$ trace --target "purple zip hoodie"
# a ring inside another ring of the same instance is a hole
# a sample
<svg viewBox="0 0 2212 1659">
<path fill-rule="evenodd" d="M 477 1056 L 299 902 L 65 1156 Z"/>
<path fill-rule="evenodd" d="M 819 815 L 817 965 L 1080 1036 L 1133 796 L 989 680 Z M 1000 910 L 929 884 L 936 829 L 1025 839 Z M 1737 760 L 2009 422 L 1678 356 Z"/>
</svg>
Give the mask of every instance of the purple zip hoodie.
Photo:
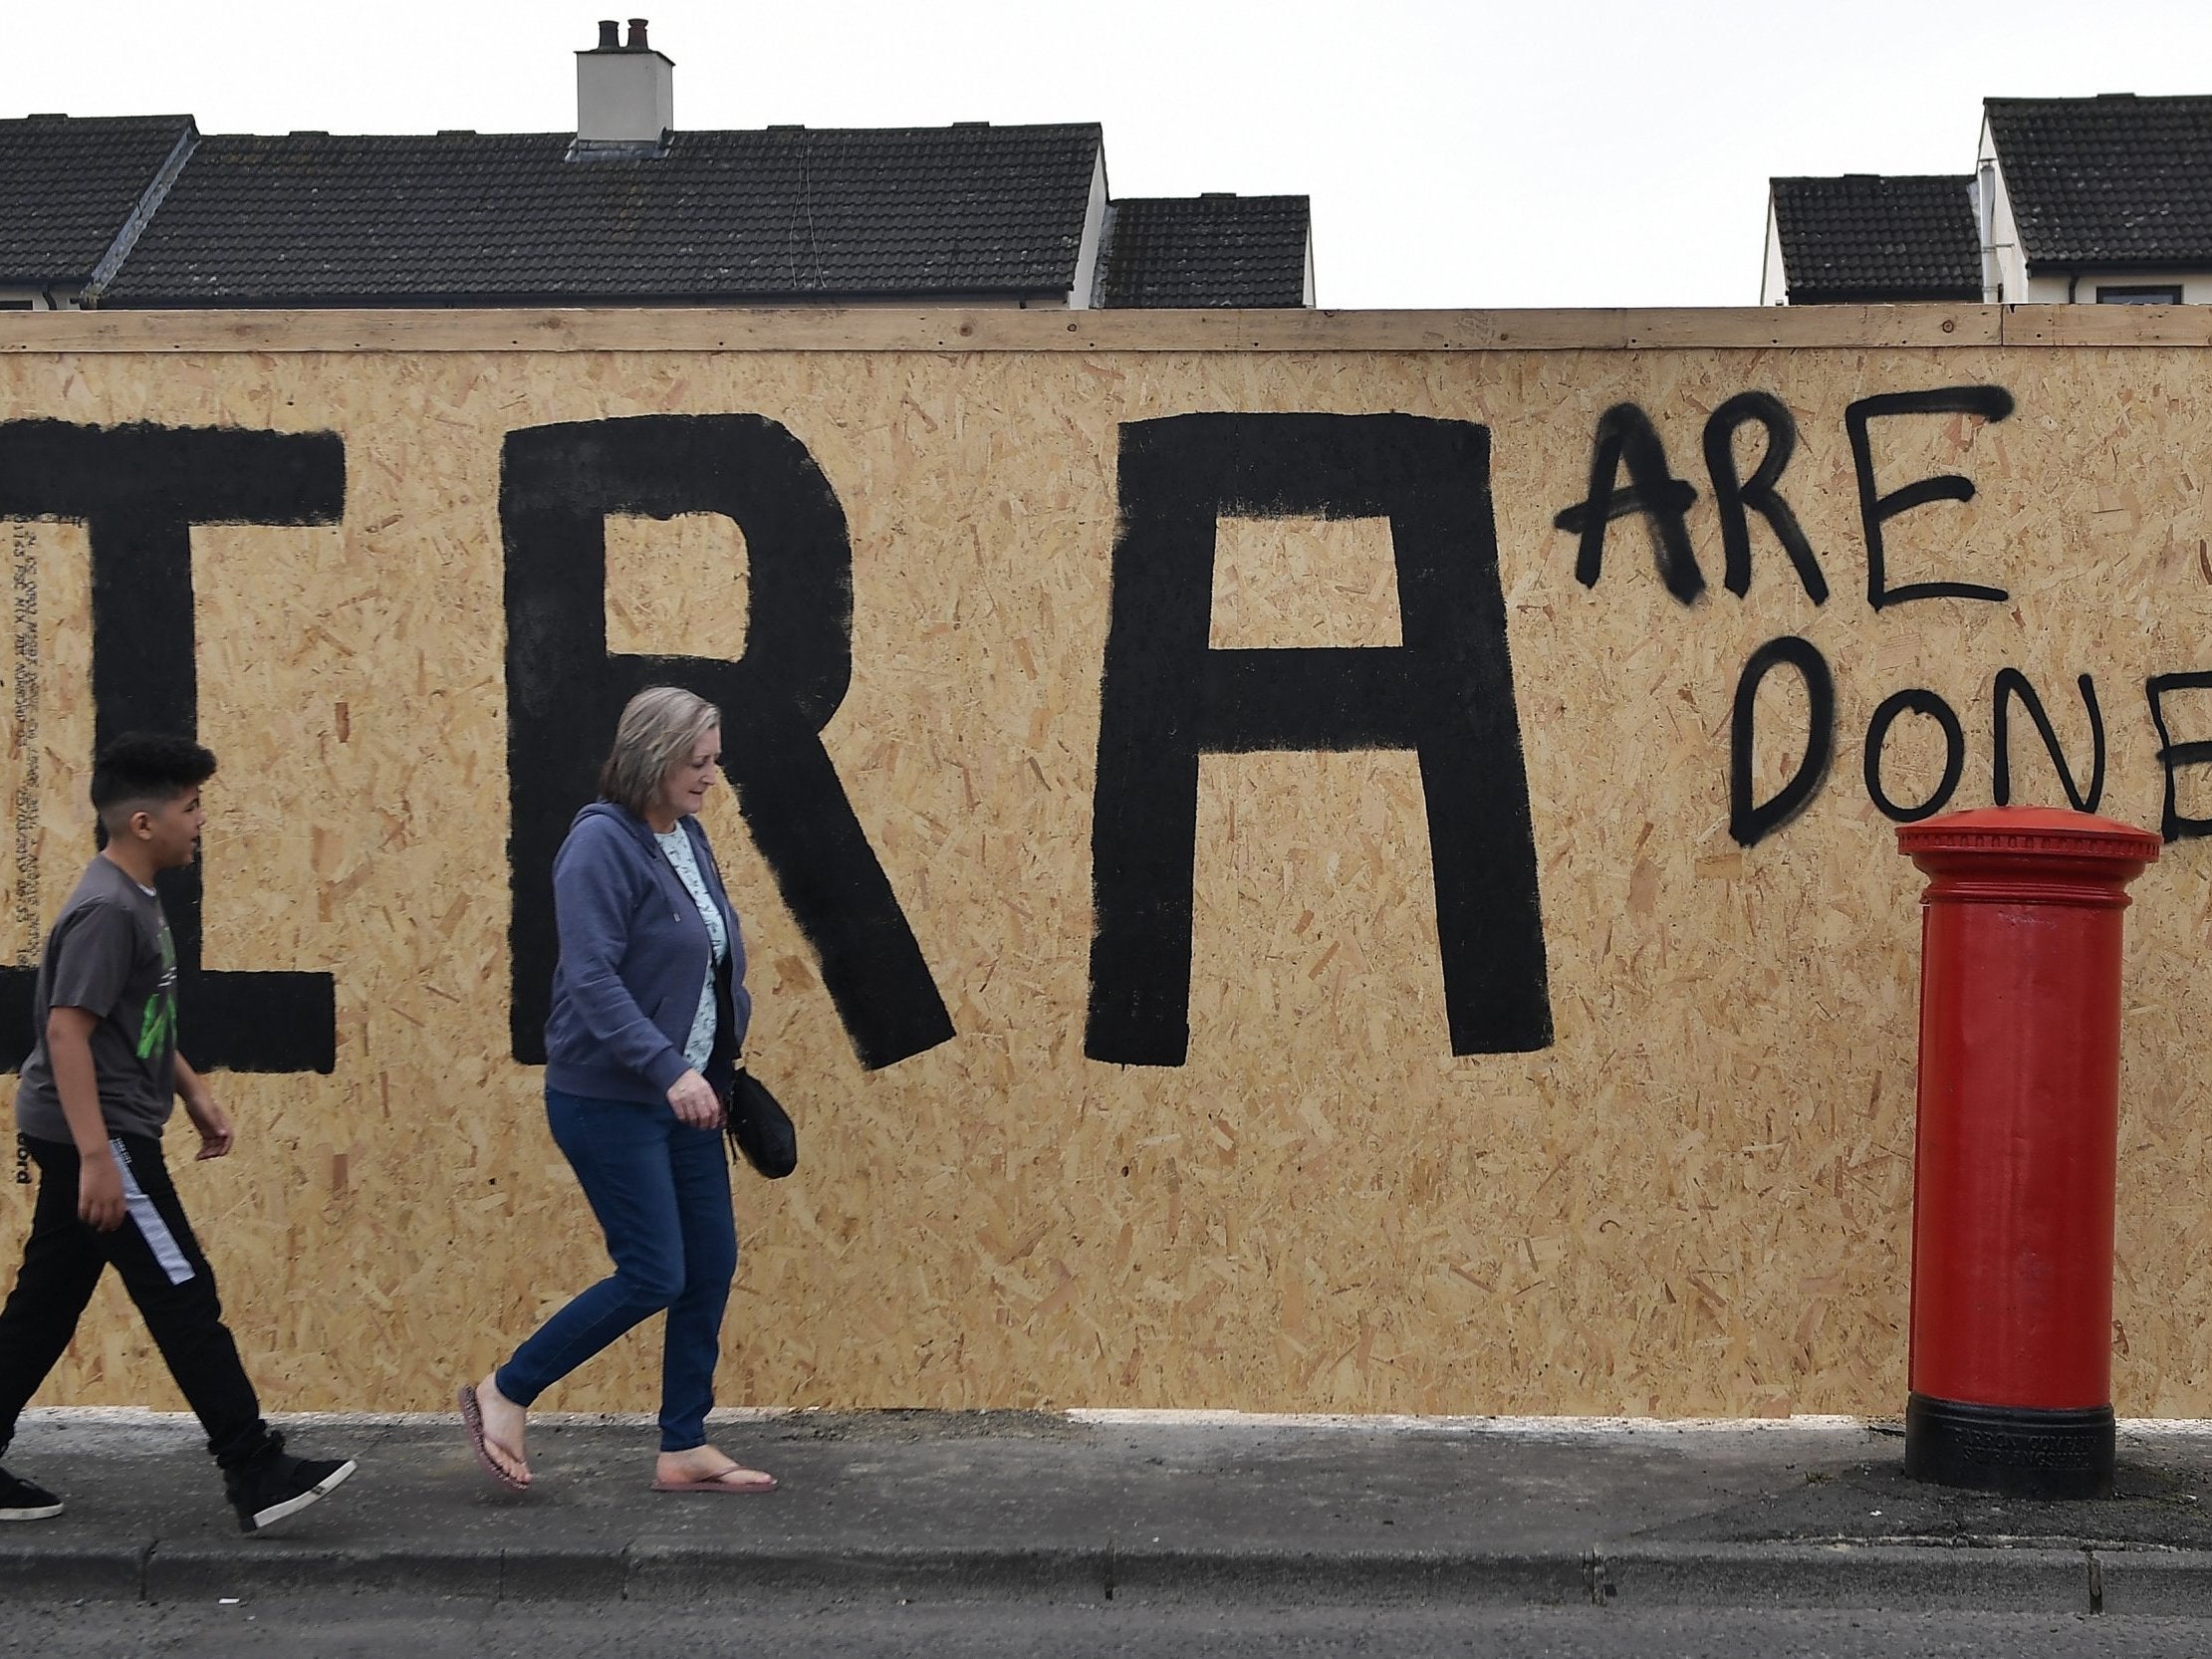
<svg viewBox="0 0 2212 1659">
<path fill-rule="evenodd" d="M 554 861 L 554 890 L 559 946 L 547 1032 L 547 1087 L 578 1095 L 663 1103 L 668 1087 L 688 1068 L 683 1053 L 706 974 L 714 970 L 718 991 L 716 1044 L 703 1075 L 726 1098 L 749 1022 L 751 1001 L 744 982 L 745 952 L 739 925 L 702 828 L 689 816 L 680 819 L 711 896 L 722 911 L 730 945 L 728 964 L 715 969 L 709 933 L 694 901 L 643 821 L 616 804 L 599 801 L 581 810 Z"/>
</svg>

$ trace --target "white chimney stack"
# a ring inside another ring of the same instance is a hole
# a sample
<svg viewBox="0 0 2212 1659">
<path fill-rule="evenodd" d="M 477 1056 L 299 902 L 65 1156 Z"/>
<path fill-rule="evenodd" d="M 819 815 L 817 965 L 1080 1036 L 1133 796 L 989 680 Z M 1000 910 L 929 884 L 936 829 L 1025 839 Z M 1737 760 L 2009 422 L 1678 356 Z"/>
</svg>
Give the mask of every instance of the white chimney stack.
<svg viewBox="0 0 2212 1659">
<path fill-rule="evenodd" d="M 616 22 L 601 20 L 598 46 L 577 53 L 578 119 L 574 154 L 595 149 L 636 153 L 657 150 L 673 126 L 671 59 L 647 46 L 647 19 L 629 19 L 627 42 L 618 42 Z"/>
</svg>

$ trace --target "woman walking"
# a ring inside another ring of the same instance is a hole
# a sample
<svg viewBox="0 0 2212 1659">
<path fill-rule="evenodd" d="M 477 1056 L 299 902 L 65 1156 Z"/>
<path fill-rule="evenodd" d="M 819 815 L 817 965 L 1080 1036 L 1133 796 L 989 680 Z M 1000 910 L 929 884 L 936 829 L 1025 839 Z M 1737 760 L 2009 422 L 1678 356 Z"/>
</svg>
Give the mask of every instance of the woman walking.
<svg viewBox="0 0 2212 1659">
<path fill-rule="evenodd" d="M 741 1467 L 706 1441 L 705 1422 L 737 1250 L 722 1121 L 751 1011 L 740 928 L 696 813 L 719 767 L 721 718 L 711 704 L 680 688 L 643 690 L 624 708 L 601 779 L 602 799 L 579 813 L 553 866 L 559 949 L 547 1035 L 546 1096 L 550 1125 L 601 1226 L 615 1272 L 573 1299 L 480 1382 L 459 1389 L 461 1418 L 478 1461 L 492 1478 L 517 1491 L 531 1484 L 525 1446 L 526 1411 L 544 1390 L 652 1313 L 666 1310 L 655 1491 L 737 1493 L 773 1491 L 772 1476 Z"/>
</svg>

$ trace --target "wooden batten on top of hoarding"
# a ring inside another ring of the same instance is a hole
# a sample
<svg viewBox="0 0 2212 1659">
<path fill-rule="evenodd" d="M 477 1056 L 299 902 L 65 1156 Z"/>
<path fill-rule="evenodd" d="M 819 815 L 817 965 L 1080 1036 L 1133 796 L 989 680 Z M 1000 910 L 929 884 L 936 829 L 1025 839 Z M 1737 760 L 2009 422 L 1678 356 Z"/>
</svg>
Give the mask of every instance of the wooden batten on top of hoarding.
<svg viewBox="0 0 2212 1659">
<path fill-rule="evenodd" d="M 219 753 L 201 895 L 172 894 L 187 971 L 184 1052 L 219 1070 L 241 1152 L 183 1176 L 273 1408 L 426 1409 L 604 1268 L 595 1229 L 543 1123 L 538 1063 L 552 949 L 549 862 L 630 690 L 672 679 L 718 701 L 730 781 L 704 815 L 745 921 L 759 1018 L 748 1052 L 800 1120 L 802 1169 L 785 1184 L 735 1176 L 744 1253 L 720 1389 L 727 1403 L 1691 1414 L 1894 1410 L 1903 1397 L 1918 885 L 1892 825 L 1998 799 L 2089 807 L 2165 833 L 2129 918 L 2115 1357 L 2123 1413 L 2212 1415 L 2212 1251 L 2200 1226 L 2204 919 L 2212 904 L 2212 554 L 2204 491 L 2212 311 L 1969 306 L 1656 313 L 434 312 L 0 315 L 0 548 L 8 562 L 0 1054 L 18 1055 L 36 945 L 91 848 L 87 763 L 105 732 L 185 724 Z M 90 1322 L 52 1397 L 174 1403 L 132 1320 Z M 545 1404 L 641 1408 L 658 1354 L 641 1334 Z"/>
</svg>

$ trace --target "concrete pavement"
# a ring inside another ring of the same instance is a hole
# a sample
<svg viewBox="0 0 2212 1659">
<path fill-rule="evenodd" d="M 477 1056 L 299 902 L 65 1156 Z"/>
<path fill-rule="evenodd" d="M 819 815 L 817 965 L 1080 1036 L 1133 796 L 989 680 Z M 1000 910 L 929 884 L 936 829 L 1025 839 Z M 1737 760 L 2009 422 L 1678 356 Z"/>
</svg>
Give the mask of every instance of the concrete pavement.
<svg viewBox="0 0 2212 1659">
<path fill-rule="evenodd" d="M 642 1422 L 546 1417 L 533 1420 L 534 1490 L 508 1495 L 479 1474 L 452 1419 L 285 1418 L 296 1451 L 359 1457 L 362 1473 L 325 1502 L 263 1537 L 239 1535 L 190 1418 L 49 1409 L 27 1415 L 6 1466 L 59 1492 L 69 1509 L 59 1520 L 0 1526 L 0 1598 L 175 1601 L 342 1590 L 517 1600 L 697 1602 L 703 1598 L 1136 1600 L 1201 1597 L 1273 1604 L 1454 1600 L 1475 1605 L 1900 1607 L 2199 1615 L 2212 1605 L 2212 1424 L 2122 1423 L 2119 1495 L 2108 1502 L 2034 1505 L 1908 1483 L 1893 1426 L 1839 1419 L 1694 1424 L 1475 1419 L 1281 1419 L 1103 1413 L 742 1413 L 712 1425 L 717 1445 L 783 1480 L 772 1496 L 668 1496 L 649 1492 L 654 1435 Z"/>
</svg>

